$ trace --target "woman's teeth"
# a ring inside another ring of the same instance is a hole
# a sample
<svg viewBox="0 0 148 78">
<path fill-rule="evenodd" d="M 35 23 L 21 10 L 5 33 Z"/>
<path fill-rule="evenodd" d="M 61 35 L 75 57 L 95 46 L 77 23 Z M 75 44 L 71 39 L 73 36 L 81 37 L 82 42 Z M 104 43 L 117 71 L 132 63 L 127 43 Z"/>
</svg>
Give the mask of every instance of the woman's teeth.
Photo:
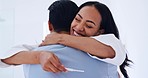
<svg viewBox="0 0 148 78">
<path fill-rule="evenodd" d="M 77 36 L 82 36 L 80 35 L 74 31 L 74 35 Z"/>
</svg>

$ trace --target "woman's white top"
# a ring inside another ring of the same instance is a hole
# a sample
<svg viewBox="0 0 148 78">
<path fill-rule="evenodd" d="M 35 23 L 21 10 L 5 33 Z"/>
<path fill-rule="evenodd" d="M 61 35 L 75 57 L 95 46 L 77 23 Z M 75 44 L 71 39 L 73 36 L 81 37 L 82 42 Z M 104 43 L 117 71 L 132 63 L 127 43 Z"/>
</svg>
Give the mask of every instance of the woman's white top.
<svg viewBox="0 0 148 78">
<path fill-rule="evenodd" d="M 93 38 L 98 41 L 102 43 L 112 47 L 114 49 L 115 53 L 115 57 L 113 58 L 111 58 L 101 59 L 95 56 L 93 56 L 88 53 L 89 56 L 95 59 L 96 59 L 109 63 L 119 66 L 120 65 L 124 62 L 126 55 L 126 50 L 124 46 L 119 39 L 118 39 L 112 34 L 105 34 L 107 35 L 102 35 L 90 37 Z M 4 59 L 8 58 L 20 52 L 21 51 L 29 51 L 33 50 L 33 49 L 38 47 L 38 43 L 37 45 L 30 45 L 22 44 L 24 45 L 20 45 L 12 47 L 11 49 L 6 52 L 4 53 L 6 54 L 0 54 L 0 59 Z M 0 67 L 7 67 L 12 66 L 4 63 L 0 60 Z"/>
</svg>

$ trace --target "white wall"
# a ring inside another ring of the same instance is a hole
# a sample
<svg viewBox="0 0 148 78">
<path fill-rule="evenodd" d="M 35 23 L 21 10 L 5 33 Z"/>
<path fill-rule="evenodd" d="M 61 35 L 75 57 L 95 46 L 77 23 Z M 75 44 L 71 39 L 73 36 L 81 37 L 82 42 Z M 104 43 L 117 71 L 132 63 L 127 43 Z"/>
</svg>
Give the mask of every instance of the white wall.
<svg viewBox="0 0 148 78">
<path fill-rule="evenodd" d="M 129 57 L 134 63 L 132 67 L 128 69 L 128 74 L 129 72 L 131 78 L 146 78 L 148 77 L 146 71 L 148 64 L 145 60 L 148 59 L 147 55 L 148 50 L 146 49 L 148 45 L 148 37 L 146 29 L 147 30 L 148 29 L 147 24 L 148 26 L 148 19 L 147 21 L 148 15 L 148 8 L 147 10 L 148 4 L 147 6 L 148 2 L 147 0 L 97 0 L 104 3 L 105 3 L 110 9 L 111 10 L 115 20 L 120 32 L 121 39 L 127 49 L 129 53 Z M 3 37 L 1 34 L 3 34 L 1 27 L 0 29 L 0 47 L 3 47 L 3 45 L 8 45 L 10 49 L 10 45 L 15 44 L 20 44 L 25 43 L 30 44 L 39 43 L 42 39 L 43 31 L 43 27 L 44 23 L 48 20 L 48 13 L 47 9 L 50 4 L 54 1 L 48 0 L 0 0 L 0 17 L 4 17 L 1 14 L 2 10 L 10 10 L 10 14 L 11 12 L 15 15 L 11 17 L 14 19 L 11 26 L 10 27 L 8 23 L 6 27 L 2 28 L 5 29 L 5 34 L 9 34 L 10 35 L 10 31 L 15 31 L 11 33 L 12 36 L 10 38 L 9 36 Z M 23 78 L 23 74 L 22 69 L 21 67 L 15 67 L 17 68 L 12 68 L 0 69 L 0 77 L 7 78 Z M 73 0 L 79 5 L 87 0 Z M 0 51 L 4 51 L 4 49 L 0 48 Z M 13 41 L 11 42 L 10 42 L 6 44 L 7 41 Z M 2 22 L 0 22 L 0 25 L 2 25 Z M 11 28 L 9 29 L 7 31 L 7 28 Z M 7 40 L 7 37 L 8 37 L 9 40 Z M 2 40 L 6 40 L 5 42 Z M 6 72 L 6 74 L 2 73 Z M 7 75 L 9 74 L 10 76 Z"/>
<path fill-rule="evenodd" d="M 134 62 L 133 66 L 130 68 L 128 73 L 130 74 L 131 78 L 148 78 L 147 73 L 146 74 L 147 70 L 148 62 L 145 60 L 148 59 L 147 55 L 148 49 L 147 51 L 148 41 L 148 35 L 145 33 L 148 33 L 147 28 L 148 30 L 147 24 L 148 26 L 148 19 L 147 21 L 148 15 L 148 8 L 147 10 L 148 5 L 148 1 L 146 0 L 113 0 L 109 6 L 110 6 L 112 11 L 114 15 L 114 17 L 120 32 L 121 38 L 127 49 L 129 54 L 129 58 Z"/>
<path fill-rule="evenodd" d="M 5 20 L 6 21 L 1 20 L 0 25 L 0 53 L 5 52 L 13 45 L 26 43 L 27 44 L 31 44 L 40 43 L 41 39 L 42 41 L 43 27 L 43 22 L 46 22 L 48 18 L 48 7 L 51 3 L 51 1 L 47 0 L 0 0 L 0 18 Z M 0 78 L 2 77 L 5 78 L 24 78 L 23 75 L 22 67 L 20 66 L 16 67 L 12 67 L 4 69 L 0 69 Z M 9 25 L 8 23 L 9 21 Z M 5 36 L 4 34 L 5 32 Z"/>
</svg>

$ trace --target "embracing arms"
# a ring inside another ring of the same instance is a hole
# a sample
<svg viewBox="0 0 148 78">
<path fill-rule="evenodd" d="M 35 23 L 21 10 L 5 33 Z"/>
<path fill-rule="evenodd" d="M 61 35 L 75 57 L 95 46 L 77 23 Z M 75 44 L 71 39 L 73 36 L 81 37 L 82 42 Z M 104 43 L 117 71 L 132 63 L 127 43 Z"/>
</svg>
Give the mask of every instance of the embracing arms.
<svg viewBox="0 0 148 78">
<path fill-rule="evenodd" d="M 89 38 L 91 37 L 81 37 L 73 36 L 65 34 L 60 34 L 54 33 L 53 35 L 53 33 L 48 35 L 47 36 L 44 41 L 40 46 L 44 45 L 53 44 L 61 44 L 72 47 L 78 49 L 79 49 L 85 52 L 89 53 L 90 56 L 97 59 L 110 63 L 116 65 L 121 65 L 125 59 L 126 54 L 126 50 L 119 39 L 118 39 L 112 34 L 101 35 L 93 37 Z"/>
<path fill-rule="evenodd" d="M 20 52 L 12 56 L 11 57 L 11 58 L 2 59 L 2 62 L 4 62 L 10 65 L 14 65 L 25 64 L 39 64 L 40 62 L 39 63 L 39 58 L 40 52 L 36 52 L 26 51 L 20 51 Z"/>
<path fill-rule="evenodd" d="M 126 52 L 123 46 L 119 40 L 117 39 L 112 35 L 104 35 L 91 38 L 85 37 L 77 37 L 64 34 L 51 34 L 53 35 L 48 35 L 45 40 L 41 45 L 55 44 L 60 43 L 58 44 L 62 44 L 79 49 L 85 52 L 89 53 L 90 56 L 96 59 L 98 59 L 106 62 L 109 63 L 116 65 L 121 65 L 125 59 L 126 53 Z M 21 64 L 39 64 L 39 60 L 38 60 L 36 55 L 41 55 L 37 53 L 33 54 L 33 51 L 31 54 L 27 53 L 23 53 L 23 49 L 21 48 L 20 50 L 16 50 L 16 49 L 12 52 L 13 54 L 6 59 L 6 57 L 3 61 L 6 63 Z M 46 65 L 46 62 L 45 62 L 43 64 L 42 62 L 43 69 Z M 43 58 L 48 62 L 52 61 L 50 60 Z M 43 54 L 47 55 L 44 51 L 42 54 L 43 56 Z M 32 60 L 28 60 L 30 59 L 34 59 L 34 61 Z M 100 59 L 100 58 L 104 58 L 105 59 Z M 47 58 L 49 58 L 48 55 Z M 13 53 L 16 52 L 18 53 Z M 9 60 L 10 62 L 7 61 Z M 13 63 L 16 62 L 18 63 Z M 61 65 L 60 62 L 59 64 Z M 0 59 L 2 59 L 1 57 Z M 16 60 L 18 61 L 15 61 Z"/>
<path fill-rule="evenodd" d="M 111 49 L 113 48 L 100 42 L 95 40 L 95 39 L 87 37 L 78 37 L 65 34 L 55 34 L 51 35 L 51 33 L 49 37 L 48 35 L 45 40 L 41 45 L 56 44 L 56 43 L 61 44 L 75 48 L 81 50 L 85 52 L 87 52 L 91 54 L 100 58 L 113 58 L 115 55 L 115 53 L 113 49 Z"/>
<path fill-rule="evenodd" d="M 53 72 L 57 72 L 66 71 L 65 67 L 63 66 L 56 55 L 51 52 L 47 51 L 31 51 L 31 48 L 35 47 L 31 45 L 25 45 L 25 48 L 24 45 L 21 45 L 13 47 L 10 51 L 6 52 L 7 53 L 3 55 L 5 56 L 0 56 L 0 67 L 7 67 L 11 65 L 27 64 L 41 64 L 42 68 L 46 71 Z"/>
</svg>

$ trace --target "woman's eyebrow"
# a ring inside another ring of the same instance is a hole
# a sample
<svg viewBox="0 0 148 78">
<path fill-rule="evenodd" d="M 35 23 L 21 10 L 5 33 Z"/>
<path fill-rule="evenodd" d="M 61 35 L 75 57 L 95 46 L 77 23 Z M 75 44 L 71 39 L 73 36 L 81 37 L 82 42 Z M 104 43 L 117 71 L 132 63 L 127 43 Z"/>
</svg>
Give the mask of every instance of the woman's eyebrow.
<svg viewBox="0 0 148 78">
<path fill-rule="evenodd" d="M 82 20 L 83 18 L 80 14 L 77 14 Z"/>
<path fill-rule="evenodd" d="M 86 20 L 86 22 L 89 22 L 95 25 L 96 27 L 96 25 L 93 21 L 89 20 Z"/>
<path fill-rule="evenodd" d="M 93 21 L 89 20 L 86 20 L 86 22 L 89 22 L 95 25 L 96 27 L 96 25 Z M 77 14 L 82 20 L 83 18 L 80 14 Z"/>
</svg>

